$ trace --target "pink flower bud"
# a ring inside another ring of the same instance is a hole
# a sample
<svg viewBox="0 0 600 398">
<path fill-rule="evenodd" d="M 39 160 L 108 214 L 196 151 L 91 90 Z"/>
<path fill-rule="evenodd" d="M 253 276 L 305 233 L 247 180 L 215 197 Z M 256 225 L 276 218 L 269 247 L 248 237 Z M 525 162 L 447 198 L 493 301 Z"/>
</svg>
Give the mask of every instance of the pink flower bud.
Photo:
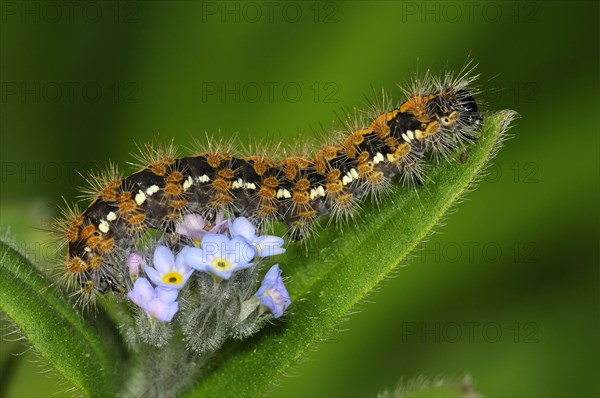
<svg viewBox="0 0 600 398">
<path fill-rule="evenodd" d="M 125 264 L 128 267 L 130 276 L 132 279 L 136 279 L 139 274 L 140 268 L 145 265 L 145 262 L 141 255 L 137 253 L 130 253 L 126 259 Z"/>
</svg>

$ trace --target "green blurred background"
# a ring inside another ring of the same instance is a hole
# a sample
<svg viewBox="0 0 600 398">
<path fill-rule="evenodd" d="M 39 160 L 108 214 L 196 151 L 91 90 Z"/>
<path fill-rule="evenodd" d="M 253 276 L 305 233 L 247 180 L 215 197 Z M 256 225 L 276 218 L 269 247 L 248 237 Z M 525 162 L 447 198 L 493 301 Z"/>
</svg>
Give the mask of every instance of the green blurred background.
<svg viewBox="0 0 600 398">
<path fill-rule="evenodd" d="M 598 55 L 598 1 L 498 2 L 251 2 L 42 2 L 1 2 L 1 226 L 9 228 L 36 261 L 47 262 L 52 255 L 39 229 L 54 214 L 62 196 L 73 202 L 84 179 L 77 173 L 101 166 L 110 159 L 125 167 L 136 142 L 171 139 L 185 147 L 206 131 L 221 136 L 289 141 L 330 126 L 342 109 L 363 105 L 371 87 L 387 89 L 400 99 L 395 83 L 403 83 L 414 68 L 459 69 L 470 54 L 477 62 L 488 110 L 513 109 L 522 114 L 485 180 L 421 249 L 416 257 L 341 326 L 345 331 L 320 344 L 269 396 L 367 396 L 394 385 L 401 377 L 472 374 L 477 389 L 488 396 L 531 397 L 599 396 L 598 192 L 599 188 Z M 19 344 L 2 342 L 2 357 L 17 352 L 14 382 L 1 387 L 6 396 L 70 396 L 62 385 Z"/>
</svg>

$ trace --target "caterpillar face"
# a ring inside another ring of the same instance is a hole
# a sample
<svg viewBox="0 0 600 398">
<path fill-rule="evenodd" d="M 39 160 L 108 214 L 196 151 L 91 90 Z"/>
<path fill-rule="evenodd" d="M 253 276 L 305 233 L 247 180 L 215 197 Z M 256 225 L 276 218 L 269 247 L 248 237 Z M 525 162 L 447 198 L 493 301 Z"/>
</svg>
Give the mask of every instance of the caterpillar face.
<svg viewBox="0 0 600 398">
<path fill-rule="evenodd" d="M 473 126 L 479 126 L 483 120 L 483 116 L 479 109 L 477 102 L 475 98 L 471 93 L 466 90 L 461 90 L 456 93 L 457 99 L 457 108 L 460 109 L 460 117 L 459 122 L 461 125 L 470 127 Z"/>
<path fill-rule="evenodd" d="M 93 176 L 92 187 L 86 191 L 93 194 L 92 202 L 83 213 L 71 215 L 62 225 L 68 248 L 65 271 L 87 292 L 125 291 L 121 276 L 124 253 L 135 247 L 136 240 L 150 229 L 173 235 L 177 224 L 187 214 L 196 213 L 211 221 L 220 213 L 247 217 L 259 225 L 272 221 L 280 221 L 286 223 L 291 239 L 302 239 L 310 233 L 316 219 L 328 213 L 335 218 L 347 218 L 353 215 L 361 198 L 369 193 L 378 196 L 387 192 L 394 179 L 409 185 L 423 185 L 423 166 L 428 152 L 433 155 L 433 160 L 450 159 L 449 153 L 464 144 L 464 138 L 472 139 L 483 119 L 476 100 L 466 87 L 473 78 L 448 79 L 453 84 L 437 83 L 429 94 L 417 91 L 396 109 L 379 109 L 367 119 L 349 129 L 342 139 L 319 148 L 310 156 L 293 154 L 278 160 L 265 153 L 242 156 L 223 145 L 209 144 L 207 148 L 187 157 L 177 157 L 173 148 L 148 148 L 142 159 L 146 166 L 123 179 L 113 170 L 105 176 Z"/>
<path fill-rule="evenodd" d="M 443 90 L 438 94 L 432 95 L 426 105 L 426 112 L 430 119 L 438 123 L 440 129 L 448 133 L 459 134 L 468 138 L 474 138 L 469 133 L 473 128 L 477 128 L 483 119 L 476 101 L 472 94 L 466 90 L 460 90 L 455 93 L 451 87 Z"/>
</svg>

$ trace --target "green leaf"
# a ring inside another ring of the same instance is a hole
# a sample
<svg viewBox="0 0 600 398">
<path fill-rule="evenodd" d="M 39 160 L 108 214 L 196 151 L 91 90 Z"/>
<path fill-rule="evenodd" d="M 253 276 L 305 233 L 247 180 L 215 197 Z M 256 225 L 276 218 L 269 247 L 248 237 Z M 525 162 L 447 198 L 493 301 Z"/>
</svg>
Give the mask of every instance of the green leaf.
<svg viewBox="0 0 600 398">
<path fill-rule="evenodd" d="M 106 349 L 102 344 L 98 333 L 92 329 L 51 284 L 51 281 L 38 271 L 24 256 L 4 242 L 0 242 L 0 308 L 19 328 L 42 357 L 84 394 L 88 396 L 114 396 L 115 387 L 112 381 L 113 372 L 108 360 L 109 356 Z"/>
<path fill-rule="evenodd" d="M 267 390 L 313 346 L 333 331 L 338 323 L 409 255 L 440 221 L 448 210 L 481 176 L 486 164 L 499 148 L 509 124 L 517 115 L 511 111 L 502 111 L 487 117 L 478 141 L 470 146 L 468 153 L 457 153 L 455 161 L 438 163 L 430 169 L 425 185 L 416 189 L 398 188 L 379 206 L 365 204 L 359 219 L 341 230 L 331 227 L 321 230 L 316 238 L 303 246 L 292 246 L 279 261 L 287 278 L 286 284 L 293 301 L 288 318 L 241 344 L 230 343 L 227 351 L 222 354 L 190 396 L 259 396 Z"/>
</svg>

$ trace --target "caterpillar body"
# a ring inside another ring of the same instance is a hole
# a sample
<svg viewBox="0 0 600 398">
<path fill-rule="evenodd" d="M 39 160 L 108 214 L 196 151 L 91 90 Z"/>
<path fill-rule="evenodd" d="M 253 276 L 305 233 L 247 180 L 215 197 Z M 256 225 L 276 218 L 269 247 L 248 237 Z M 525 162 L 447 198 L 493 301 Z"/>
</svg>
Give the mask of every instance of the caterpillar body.
<svg viewBox="0 0 600 398">
<path fill-rule="evenodd" d="M 90 175 L 91 187 L 84 191 L 93 199 L 85 211 L 66 210 L 60 224 L 62 243 L 67 246 L 66 264 L 61 265 L 62 273 L 86 292 L 124 291 L 124 287 L 114 275 L 116 252 L 122 251 L 150 228 L 168 233 L 174 230 L 177 222 L 186 214 L 197 213 L 211 221 L 221 212 L 248 217 L 260 226 L 271 221 L 283 221 L 287 226 L 289 235 L 294 239 L 301 239 L 308 235 L 315 220 L 329 213 L 338 218 L 352 215 L 360 198 L 370 193 L 377 195 L 386 192 L 392 180 L 396 178 L 409 185 L 422 185 L 422 165 L 426 160 L 438 161 L 475 138 L 484 117 L 475 98 L 477 90 L 472 86 L 476 78 L 466 68 L 457 75 L 447 73 L 439 77 L 427 75 L 404 90 L 406 98 L 398 107 L 392 107 L 384 94 L 382 106 L 375 106 L 364 120 L 353 123 L 339 138 L 321 146 L 311 155 L 293 154 L 276 161 L 267 152 L 241 156 L 225 146 L 211 144 L 192 156 L 178 157 L 173 145 L 158 149 L 148 145 L 139 160 L 143 164 L 138 171 L 122 179 L 113 166 L 106 173 Z"/>
</svg>

